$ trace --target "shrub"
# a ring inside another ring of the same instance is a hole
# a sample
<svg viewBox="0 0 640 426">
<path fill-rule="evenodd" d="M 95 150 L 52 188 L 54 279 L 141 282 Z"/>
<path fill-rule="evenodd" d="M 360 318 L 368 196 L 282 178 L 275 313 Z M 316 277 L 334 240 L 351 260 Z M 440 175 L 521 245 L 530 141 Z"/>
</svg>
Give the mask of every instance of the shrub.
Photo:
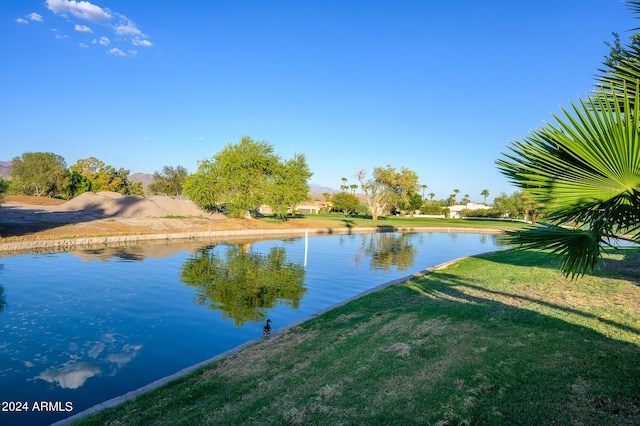
<svg viewBox="0 0 640 426">
<path fill-rule="evenodd" d="M 489 209 L 478 209 L 474 210 L 466 209 L 462 210 L 461 213 L 462 217 L 490 218 L 501 218 L 504 216 L 503 212 L 494 208 Z"/>
<path fill-rule="evenodd" d="M 422 214 L 429 215 L 442 215 L 443 213 L 443 209 L 441 206 L 435 205 L 425 205 L 427 206 L 422 206 L 421 210 Z"/>
</svg>

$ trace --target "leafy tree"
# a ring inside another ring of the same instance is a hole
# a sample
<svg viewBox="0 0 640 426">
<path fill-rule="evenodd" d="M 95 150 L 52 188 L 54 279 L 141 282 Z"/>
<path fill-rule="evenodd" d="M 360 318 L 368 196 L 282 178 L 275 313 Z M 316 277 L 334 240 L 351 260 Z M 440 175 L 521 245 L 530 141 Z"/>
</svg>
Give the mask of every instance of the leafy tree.
<svg viewBox="0 0 640 426">
<path fill-rule="evenodd" d="M 373 220 L 377 220 L 379 216 L 385 212 L 386 210 L 388 194 L 388 190 L 385 185 L 385 184 L 375 179 L 371 179 L 367 180 L 365 170 L 360 170 L 356 175 L 356 177 L 360 183 L 362 188 L 366 203 Z"/>
<path fill-rule="evenodd" d="M 494 205 L 496 210 L 511 218 L 523 218 L 526 212 L 523 196 L 523 191 L 516 191 L 508 196 L 505 192 L 500 193 L 494 200 Z"/>
<path fill-rule="evenodd" d="M 333 210 L 342 212 L 345 214 L 352 214 L 357 212 L 360 205 L 360 201 L 356 195 L 352 194 L 343 192 L 339 192 L 334 194 L 331 200 L 333 208 Z"/>
<path fill-rule="evenodd" d="M 436 194 L 432 192 L 426 195 L 430 196 L 429 197 L 430 203 L 433 203 L 433 198 L 434 198 Z"/>
<path fill-rule="evenodd" d="M 304 155 L 298 154 L 291 160 L 284 163 L 274 152 L 273 146 L 263 141 L 256 141 L 245 135 L 239 143 L 228 145 L 211 159 L 199 162 L 198 170 L 186 178 L 184 184 L 184 192 L 195 204 L 204 209 L 223 209 L 229 216 L 251 218 L 251 212 L 256 210 L 263 204 L 270 204 L 281 215 L 285 205 L 290 207 L 307 199 L 309 188 L 307 182 L 311 174 L 308 169 Z"/>
<path fill-rule="evenodd" d="M 63 157 L 50 152 L 28 152 L 12 159 L 11 167 L 12 187 L 16 193 L 24 195 L 55 197 L 63 195 L 64 191 L 65 180 L 67 175 L 66 163 Z"/>
<path fill-rule="evenodd" d="M 562 109 L 562 117 L 554 116 L 556 122 L 533 132 L 524 141 L 515 141 L 509 147 L 510 152 L 497 161 L 499 169 L 516 185 L 525 190 L 532 201 L 543 207 L 548 223 L 510 234 L 512 241 L 526 248 L 547 248 L 562 258 L 561 266 L 564 273 L 573 277 L 593 270 L 609 238 L 620 237 L 640 242 L 640 119 L 635 109 L 635 101 L 640 85 L 640 52 L 635 41 L 630 48 L 621 49 L 622 55 L 613 57 L 605 76 L 601 77 L 601 86 L 586 100 L 581 100 L 569 110 Z M 635 11 L 640 13 L 640 2 L 630 2 Z"/>
<path fill-rule="evenodd" d="M 267 194 L 266 202 L 273 210 L 277 217 L 284 219 L 289 211 L 294 212 L 297 204 L 303 201 L 307 200 L 309 191 L 308 181 L 312 174 L 309 169 L 304 154 L 295 154 L 293 158 L 283 163 L 278 164 L 269 180 L 270 185 Z"/>
<path fill-rule="evenodd" d="M 184 181 L 188 173 L 187 169 L 180 165 L 175 168 L 171 166 L 164 166 L 160 172 L 155 171 L 153 175 L 153 182 L 148 187 L 149 193 L 156 194 L 178 196 L 182 194 Z"/>
<path fill-rule="evenodd" d="M 303 265 L 286 260 L 286 252 L 284 248 L 278 247 L 271 248 L 267 255 L 243 250 L 240 245 L 226 245 L 226 251 L 216 250 L 216 246 L 204 248 L 189 258 L 182 267 L 181 281 L 196 289 L 195 302 L 211 309 L 221 310 L 224 318 L 232 318 L 237 326 L 250 321 L 262 322 L 266 316 L 266 311 L 280 304 L 298 308 L 306 290 L 304 283 L 305 271 Z"/>
<path fill-rule="evenodd" d="M 74 198 L 83 193 L 91 190 L 91 181 L 88 177 L 84 176 L 77 170 L 71 170 L 67 180 L 65 190 L 68 199 Z"/>
<path fill-rule="evenodd" d="M 411 194 L 406 202 L 403 201 L 399 206 L 402 211 L 408 211 L 412 217 L 417 209 L 418 210 L 423 204 L 423 199 L 420 194 L 416 192 L 416 193 Z"/>
<path fill-rule="evenodd" d="M 133 182 L 128 179 L 129 171 L 123 168 L 116 170 L 112 165 L 107 165 L 102 161 L 94 157 L 90 157 L 85 159 L 80 159 L 73 165 L 69 167 L 71 175 L 69 192 L 74 193 L 76 196 L 83 192 L 90 191 L 96 192 L 107 191 L 117 192 L 123 195 L 143 195 L 143 191 L 141 182 Z"/>
<path fill-rule="evenodd" d="M 411 197 L 417 192 L 418 184 L 418 177 L 416 173 L 409 169 L 402 167 L 399 172 L 392 166 L 388 165 L 385 167 L 375 167 L 373 173 L 373 179 L 366 180 L 366 173 L 362 170 L 355 174 L 361 185 L 365 199 L 373 220 L 377 220 L 379 216 L 392 208 L 400 209 L 400 206 L 409 206 L 411 202 Z"/>
<path fill-rule="evenodd" d="M 0 179 L 0 205 L 4 200 L 4 195 L 7 191 L 9 186 L 8 182 L 2 179 Z"/>
<path fill-rule="evenodd" d="M 467 204 L 471 202 L 469 194 L 464 194 L 464 195 L 461 201 L 461 204 Z"/>
<path fill-rule="evenodd" d="M 483 204 L 487 205 L 486 204 L 486 200 L 487 198 L 490 194 L 488 189 L 483 189 L 480 194 L 482 197 L 483 195 Z"/>
</svg>

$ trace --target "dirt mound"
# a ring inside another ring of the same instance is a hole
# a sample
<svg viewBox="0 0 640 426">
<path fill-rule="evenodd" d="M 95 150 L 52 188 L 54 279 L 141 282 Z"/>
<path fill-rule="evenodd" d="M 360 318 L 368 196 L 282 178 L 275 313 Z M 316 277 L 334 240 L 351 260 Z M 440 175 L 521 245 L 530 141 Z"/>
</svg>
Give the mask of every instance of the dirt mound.
<svg viewBox="0 0 640 426">
<path fill-rule="evenodd" d="M 190 217 L 195 216 L 211 217 L 215 216 L 202 210 L 190 202 L 173 198 L 168 196 L 159 196 L 148 198 L 135 195 L 124 196 L 114 192 L 86 192 L 58 207 L 56 211 L 73 212 L 83 212 L 101 216 L 125 218 L 138 217 L 155 217 L 178 216 Z"/>
</svg>

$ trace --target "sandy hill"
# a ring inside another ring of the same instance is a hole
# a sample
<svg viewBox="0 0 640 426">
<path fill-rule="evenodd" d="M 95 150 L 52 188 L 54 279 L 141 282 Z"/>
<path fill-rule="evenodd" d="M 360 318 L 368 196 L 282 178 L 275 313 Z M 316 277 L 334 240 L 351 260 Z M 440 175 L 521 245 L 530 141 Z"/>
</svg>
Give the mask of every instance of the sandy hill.
<svg viewBox="0 0 640 426">
<path fill-rule="evenodd" d="M 219 215 L 213 215 L 202 210 L 191 202 L 167 196 L 156 196 L 147 198 L 134 195 L 124 196 L 115 192 L 87 192 L 57 207 L 57 211 L 72 212 L 80 211 L 102 216 L 117 217 L 141 217 L 192 216 L 219 217 Z"/>
</svg>

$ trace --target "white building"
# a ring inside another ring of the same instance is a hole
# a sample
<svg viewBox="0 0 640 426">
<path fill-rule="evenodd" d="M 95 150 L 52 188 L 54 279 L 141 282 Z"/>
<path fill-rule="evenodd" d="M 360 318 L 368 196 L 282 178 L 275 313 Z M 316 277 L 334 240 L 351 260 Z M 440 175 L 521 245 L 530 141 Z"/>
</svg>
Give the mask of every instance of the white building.
<svg viewBox="0 0 640 426">
<path fill-rule="evenodd" d="M 466 209 L 471 210 L 490 209 L 491 207 L 484 204 L 468 203 L 465 205 L 457 205 L 449 206 L 450 214 L 450 218 L 463 218 L 461 212 Z"/>
</svg>

